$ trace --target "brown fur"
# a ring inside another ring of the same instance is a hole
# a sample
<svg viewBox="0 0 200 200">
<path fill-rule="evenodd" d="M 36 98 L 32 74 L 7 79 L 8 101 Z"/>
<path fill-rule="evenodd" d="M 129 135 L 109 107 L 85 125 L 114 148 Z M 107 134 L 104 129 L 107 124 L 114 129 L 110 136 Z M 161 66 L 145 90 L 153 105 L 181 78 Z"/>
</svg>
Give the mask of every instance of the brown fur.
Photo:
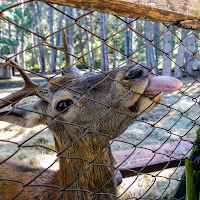
<svg viewBox="0 0 200 200">
<path fill-rule="evenodd" d="M 80 76 L 72 72 L 54 81 L 53 85 L 48 83 L 40 87 L 37 92 L 42 99 L 35 104 L 24 106 L 22 111 L 17 109 L 1 119 L 26 127 L 32 127 L 39 124 L 49 124 L 54 120 L 54 122 L 49 128 L 54 135 L 56 150 L 62 152 L 59 156 L 60 169 L 56 172 L 48 171 L 44 173 L 28 185 L 24 187 L 30 181 L 39 174 L 42 169 L 32 167 L 12 161 L 8 161 L 0 165 L 0 178 L 19 180 L 24 183 L 20 183 L 6 180 L 0 180 L 0 191 L 1 199 L 11 199 L 23 189 L 25 190 L 16 198 L 18 199 L 29 200 L 33 199 L 46 200 L 56 199 L 60 195 L 59 199 L 67 200 L 82 199 L 106 200 L 115 199 L 117 194 L 116 190 L 114 162 L 109 145 L 109 141 L 121 134 L 130 124 L 134 122 L 137 116 L 147 108 L 146 112 L 152 109 L 156 104 L 151 101 L 148 97 L 141 96 L 144 92 L 149 82 L 151 75 L 146 76 L 135 83 L 134 74 L 132 79 L 124 80 L 128 73 L 135 66 L 126 66 L 112 71 L 107 78 L 104 74 Z M 65 99 L 70 99 L 76 104 L 69 108 L 66 112 L 59 114 L 55 108 L 58 102 Z M 161 94 L 155 98 L 156 103 L 160 100 Z M 45 184 L 56 186 L 60 188 L 44 186 Z M 134 105 L 135 110 L 130 112 L 130 107 Z M 36 113 L 25 111 L 26 109 L 35 111 Z M 148 73 L 146 69 L 142 69 L 144 73 Z M 63 189 L 61 194 L 59 188 Z M 45 115 L 39 114 L 44 113 Z"/>
</svg>

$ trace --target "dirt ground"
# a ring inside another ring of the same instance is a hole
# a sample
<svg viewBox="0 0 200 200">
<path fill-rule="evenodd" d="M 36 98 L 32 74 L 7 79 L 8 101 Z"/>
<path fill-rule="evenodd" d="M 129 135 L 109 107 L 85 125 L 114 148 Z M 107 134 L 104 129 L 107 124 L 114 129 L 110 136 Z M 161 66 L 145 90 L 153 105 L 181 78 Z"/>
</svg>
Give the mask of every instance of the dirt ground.
<svg viewBox="0 0 200 200">
<path fill-rule="evenodd" d="M 185 78 L 183 81 L 184 85 L 180 92 L 169 93 L 165 93 L 160 104 L 155 107 L 152 111 L 139 117 L 137 122 L 136 122 L 126 130 L 124 134 L 117 139 L 121 141 L 115 141 L 111 146 L 113 151 L 133 148 L 133 144 L 138 146 L 160 144 L 160 145 L 166 141 L 168 142 L 182 139 L 191 141 L 195 139 L 196 132 L 199 127 L 200 121 L 200 110 L 199 106 L 200 94 L 200 85 L 199 80 L 195 81 L 190 78 Z M 180 179 L 183 170 L 183 166 L 178 169 L 174 168 L 152 173 L 147 175 L 141 175 L 124 179 L 122 184 L 118 187 L 119 195 L 122 195 L 120 199 L 135 199 L 140 197 L 148 199 L 170 199 L 177 184 L 176 179 Z M 39 147 L 27 147 L 21 149 L 14 157 L 14 158 L 35 166 L 47 167 L 55 160 L 56 156 L 52 151 Z M 41 125 L 31 129 L 12 125 L 4 122 L 0 122 L 0 140 L 7 140 L 19 143 L 41 130 L 44 126 Z M 0 80 L 0 98 L 1 98 L 19 89 L 23 85 L 23 81 L 19 78 L 15 78 L 15 80 Z M 46 129 L 38 135 L 27 142 L 27 145 L 32 144 L 40 144 L 54 149 L 54 143 L 52 134 Z M 17 145 L 7 142 L 0 142 L 0 154 L 6 157 L 18 150 Z M 23 103 L 28 103 L 37 99 L 33 97 L 29 97 L 23 100 Z M 58 164 L 57 163 L 51 168 L 55 170 L 58 169 Z M 34 79 L 34 81 L 38 82 L 42 81 L 39 79 Z M 125 143 L 126 142 L 132 143 L 132 145 Z M 184 155 L 184 150 L 180 149 Z M 157 173 L 160 177 L 156 177 Z"/>
</svg>

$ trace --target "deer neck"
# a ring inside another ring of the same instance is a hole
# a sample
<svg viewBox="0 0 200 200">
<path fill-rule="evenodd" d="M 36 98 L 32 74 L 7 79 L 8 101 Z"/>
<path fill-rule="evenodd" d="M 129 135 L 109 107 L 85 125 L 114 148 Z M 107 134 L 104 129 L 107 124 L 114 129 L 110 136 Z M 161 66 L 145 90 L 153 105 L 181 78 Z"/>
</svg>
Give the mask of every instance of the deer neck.
<svg viewBox="0 0 200 200">
<path fill-rule="evenodd" d="M 58 178 L 59 186 L 66 190 L 62 193 L 63 199 L 73 200 L 76 199 L 90 199 L 92 193 L 100 193 L 98 194 L 93 194 L 93 199 L 109 199 L 115 199 L 116 191 L 116 184 L 114 176 L 115 172 L 114 168 L 108 166 L 113 166 L 114 159 L 109 148 L 98 157 L 97 157 L 102 151 L 109 143 L 105 144 L 105 138 L 98 136 L 98 139 L 92 135 L 86 138 L 83 138 L 66 150 L 60 155 L 61 157 L 59 162 L 60 168 L 58 172 Z M 63 151 L 66 147 L 72 143 L 69 136 L 65 141 L 62 136 L 61 140 L 55 138 L 55 143 L 56 147 L 59 152 Z M 103 192 L 105 194 L 99 194 Z"/>
</svg>

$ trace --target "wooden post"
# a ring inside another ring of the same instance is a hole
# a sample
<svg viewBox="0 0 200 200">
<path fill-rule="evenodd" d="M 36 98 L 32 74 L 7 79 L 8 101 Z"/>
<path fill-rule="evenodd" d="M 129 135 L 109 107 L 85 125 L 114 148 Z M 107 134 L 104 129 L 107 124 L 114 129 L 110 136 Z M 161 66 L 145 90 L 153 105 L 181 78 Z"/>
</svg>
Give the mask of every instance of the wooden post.
<svg viewBox="0 0 200 200">
<path fill-rule="evenodd" d="M 5 62 L 0 62 L 0 79 L 11 79 L 12 77 L 12 70 L 10 65 L 5 65 Z"/>
</svg>

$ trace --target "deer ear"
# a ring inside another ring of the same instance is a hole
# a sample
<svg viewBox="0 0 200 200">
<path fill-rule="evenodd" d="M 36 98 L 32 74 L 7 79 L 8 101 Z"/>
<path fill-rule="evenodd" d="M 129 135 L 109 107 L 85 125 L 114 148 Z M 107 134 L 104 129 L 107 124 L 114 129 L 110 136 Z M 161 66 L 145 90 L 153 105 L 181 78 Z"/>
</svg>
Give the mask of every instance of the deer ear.
<svg viewBox="0 0 200 200">
<path fill-rule="evenodd" d="M 25 105 L 25 106 L 23 105 L 22 109 L 18 108 L 13 108 L 12 110 L 0 112 L 0 120 L 24 127 L 28 127 L 28 128 L 36 126 L 42 124 L 46 124 L 47 118 L 46 113 L 44 113 L 47 108 L 47 102 L 41 100 L 37 102 L 32 104 Z"/>
</svg>

